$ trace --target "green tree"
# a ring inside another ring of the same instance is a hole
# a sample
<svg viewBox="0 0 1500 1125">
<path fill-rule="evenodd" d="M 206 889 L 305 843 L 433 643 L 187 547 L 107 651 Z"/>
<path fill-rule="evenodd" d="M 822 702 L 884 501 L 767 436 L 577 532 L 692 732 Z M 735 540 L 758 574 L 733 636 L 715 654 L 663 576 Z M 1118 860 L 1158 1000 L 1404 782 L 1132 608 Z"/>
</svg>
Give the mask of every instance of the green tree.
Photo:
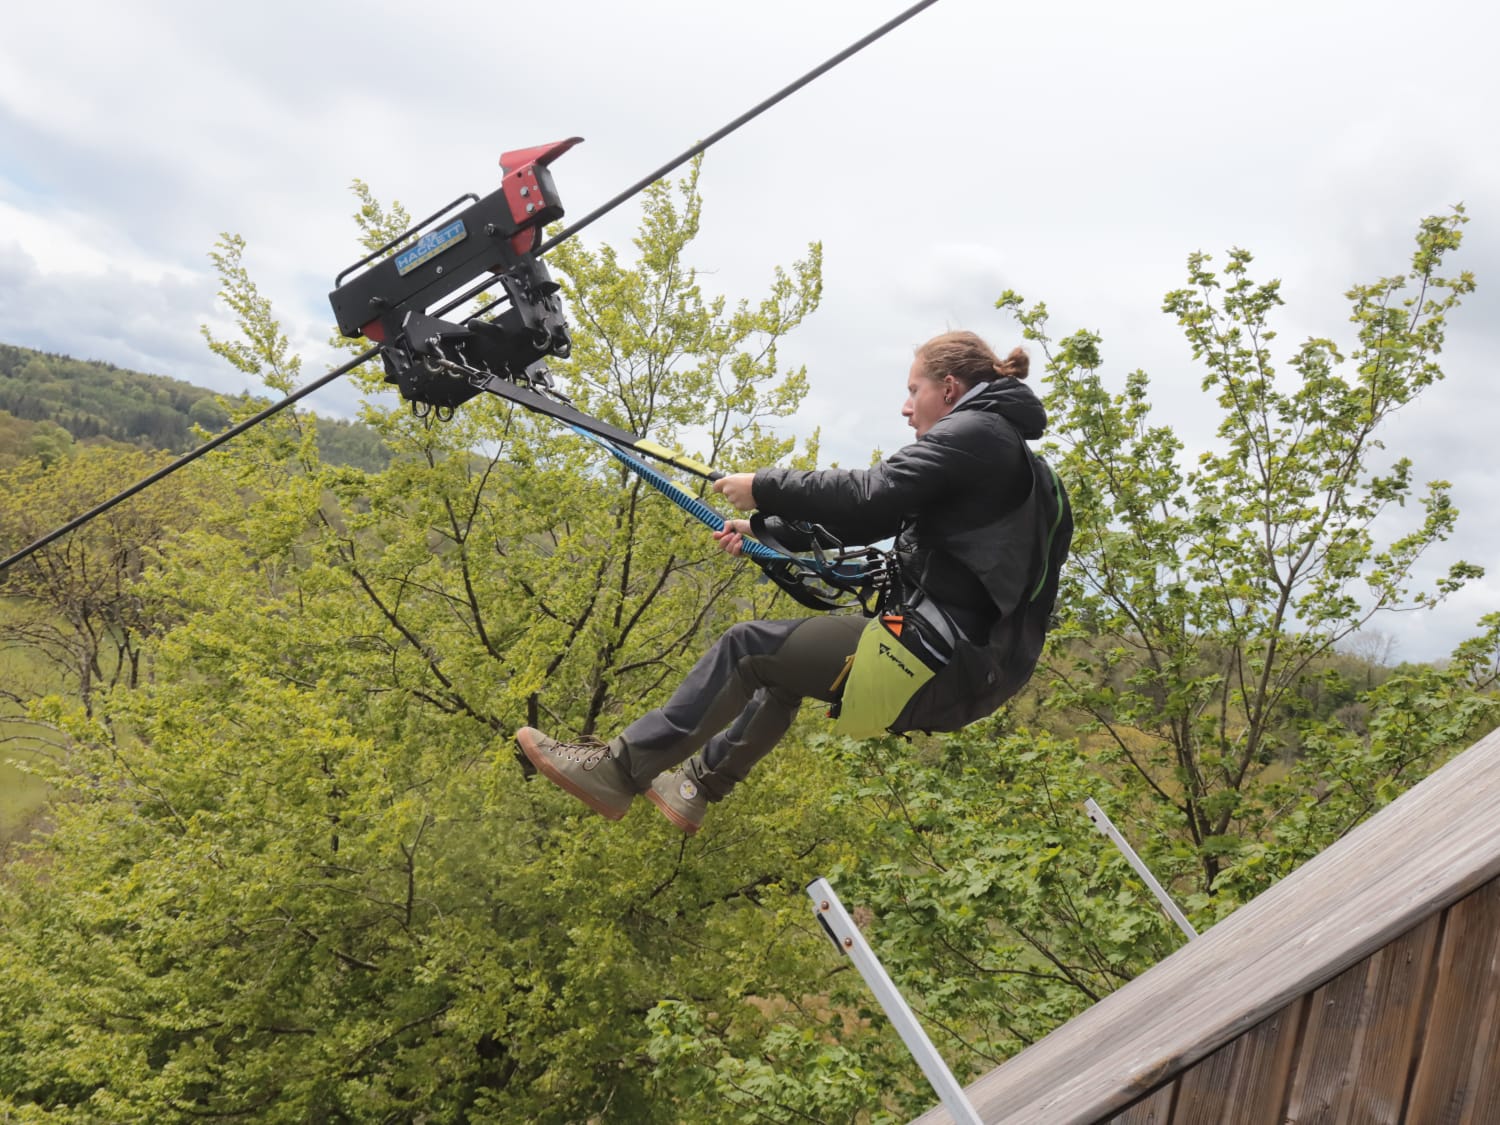
<svg viewBox="0 0 1500 1125">
<path fill-rule="evenodd" d="M 50 421 L 41 421 L 32 430 L 26 442 L 26 453 L 37 460 L 44 468 L 50 467 L 72 455 L 74 448 L 72 437 L 64 428 Z"/>
<path fill-rule="evenodd" d="M 1442 256 L 1457 247 L 1462 213 L 1422 222 L 1410 273 L 1350 290 L 1356 336 L 1346 361 L 1332 340 L 1312 340 L 1293 352 L 1291 381 L 1277 380 L 1270 353 L 1276 286 L 1248 280 L 1249 255 L 1235 251 L 1222 281 L 1198 254 L 1188 261 L 1192 287 L 1167 296 L 1224 411 L 1219 446 L 1188 463 L 1172 430 L 1151 423 L 1148 377 L 1134 372 L 1120 394 L 1105 389 L 1098 337 L 1083 331 L 1052 344 L 1043 306 L 1001 297 L 1048 359 L 1054 461 L 1068 482 L 1078 526 L 1055 631 L 1032 689 L 995 718 L 943 739 L 828 744 L 850 767 L 836 804 L 872 830 L 834 877 L 846 901 L 870 908 L 866 934 L 961 1077 L 991 1067 L 1153 964 L 1183 940 L 1130 868 L 1084 817 L 1084 800 L 1097 797 L 1203 929 L 1328 845 L 1496 722 L 1500 615 L 1490 615 L 1443 666 L 1402 668 L 1360 684 L 1327 682 L 1343 706 L 1311 707 L 1312 687 L 1339 667 L 1334 647 L 1386 611 L 1431 605 L 1480 571 L 1458 562 L 1428 590 L 1413 589 L 1417 563 L 1455 527 L 1446 483 L 1429 484 L 1416 526 L 1381 544 L 1374 520 L 1413 495 L 1413 470 L 1406 458 L 1380 463 L 1381 423 L 1438 378 L 1445 319 L 1474 281 L 1441 273 Z M 747 1080 L 775 1088 L 793 1105 L 848 1061 L 830 1051 L 823 1072 L 747 1065 L 743 1049 L 713 1053 L 718 1036 L 689 1009 L 658 1031 L 699 1087 L 741 1105 Z M 856 981 L 831 992 L 832 1003 L 866 1004 Z"/>
<path fill-rule="evenodd" d="M 215 397 L 205 396 L 193 402 L 188 411 L 188 416 L 191 422 L 211 434 L 218 433 L 230 424 L 230 411 Z"/>
<path fill-rule="evenodd" d="M 6 410 L 0 409 L 0 468 L 8 469 L 14 467 L 27 459 L 31 448 L 30 438 L 35 431 L 35 423 L 17 417 Z"/>
<path fill-rule="evenodd" d="M 0 576 L 0 595 L 8 609 L 0 629 L 0 646 L 26 650 L 34 660 L 49 665 L 88 712 L 100 692 L 140 683 L 147 639 L 170 623 L 171 611 L 162 600 L 148 596 L 137 581 L 156 554 L 178 534 L 215 512 L 214 492 L 204 479 L 181 473 L 38 551 Z M 70 459 L 49 465 L 35 460 L 0 473 L 0 539 L 8 554 L 34 541 L 119 491 L 121 483 L 142 478 L 169 460 L 162 454 L 86 448 Z"/>
<path fill-rule="evenodd" d="M 1098 336 L 1078 331 L 1055 345 L 1048 337 L 1046 309 L 1007 292 L 1000 300 L 1047 355 L 1053 429 L 1079 520 L 1064 598 L 1070 620 L 1047 664 L 1045 683 L 1053 702 L 1082 716 L 1127 814 L 1141 814 L 1141 838 L 1171 841 L 1170 870 L 1196 864 L 1198 892 L 1213 893 L 1221 872 L 1287 814 L 1288 786 L 1263 785 L 1268 769 L 1292 769 L 1291 793 L 1328 792 L 1327 760 L 1310 750 L 1296 722 L 1298 691 L 1340 643 L 1385 612 L 1431 606 L 1483 571 L 1460 561 L 1424 590 L 1413 586 L 1419 562 L 1452 532 L 1457 516 L 1446 481 L 1432 480 L 1419 494 L 1410 457 L 1382 457 L 1381 428 L 1443 374 L 1439 362 L 1449 315 L 1475 284 L 1469 272 L 1444 273 L 1444 258 L 1459 247 L 1464 216 L 1461 208 L 1421 222 L 1409 271 L 1350 289 L 1352 343 L 1312 337 L 1292 350 L 1282 372 L 1273 355 L 1273 312 L 1281 304 L 1278 282 L 1253 282 L 1248 252 L 1233 250 L 1221 275 L 1202 253 L 1188 259 L 1189 286 L 1168 294 L 1164 309 L 1177 319 L 1221 411 L 1218 445 L 1185 463 L 1181 443 L 1171 428 L 1152 423 L 1148 377 L 1137 370 L 1117 394 L 1105 389 Z M 1437 744 L 1393 773 L 1372 739 L 1362 739 L 1358 756 L 1373 786 L 1389 796 L 1433 762 Z M 1379 541 L 1377 520 L 1417 499 L 1421 518 L 1388 542 Z M 1380 706 L 1398 705 L 1399 686 L 1378 694 Z M 1450 730 L 1444 748 L 1462 744 Z"/>
<path fill-rule="evenodd" d="M 798 1008 L 823 990 L 829 959 L 798 890 L 858 832 L 821 797 L 837 780 L 838 764 L 791 746 L 777 768 L 691 842 L 644 806 L 620 830 L 548 787 L 520 783 L 507 735 L 533 713 L 563 733 L 611 725 L 660 699 L 715 628 L 770 603 L 771 591 L 581 443 L 491 400 L 475 400 L 447 426 L 372 404 L 367 414 L 398 455 L 378 474 L 323 465 L 304 417 L 278 418 L 209 460 L 244 499 L 234 528 L 196 527 L 137 584 L 145 596 L 168 599 L 180 622 L 151 646 L 157 674 L 84 716 L 55 703 L 43 714 L 75 739 L 73 793 L 31 863 L 14 865 L 0 893 L 0 968 L 15 985 L 0 996 L 0 1095 L 16 1111 L 66 1119 L 169 1120 L 238 1115 L 268 1120 L 576 1121 L 603 1114 L 635 1122 L 716 1117 L 654 1061 L 648 1014 L 665 1000 L 696 1005 L 742 1046 L 801 1029 L 825 1038 L 841 1020 Z M 816 303 L 817 257 L 775 282 L 767 302 L 732 307 L 703 297 L 684 259 L 701 208 L 695 176 L 647 194 L 639 261 L 627 267 L 607 248 L 565 257 L 578 342 L 568 375 L 585 406 L 742 465 L 793 453 L 761 426 L 797 404 L 801 374 L 780 371 L 772 344 Z M 221 242 L 226 296 L 245 329 L 217 352 L 279 381 L 296 370 L 267 302 L 242 268 L 241 243 Z M 844 1082 L 830 1099 L 856 1105 Z"/>
</svg>

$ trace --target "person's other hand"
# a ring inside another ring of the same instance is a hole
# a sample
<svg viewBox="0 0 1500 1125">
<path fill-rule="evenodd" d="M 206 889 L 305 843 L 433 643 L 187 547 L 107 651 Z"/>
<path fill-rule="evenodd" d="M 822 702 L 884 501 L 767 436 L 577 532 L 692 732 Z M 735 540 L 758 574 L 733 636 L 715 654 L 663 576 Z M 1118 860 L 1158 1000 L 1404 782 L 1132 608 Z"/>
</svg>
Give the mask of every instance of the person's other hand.
<svg viewBox="0 0 1500 1125">
<path fill-rule="evenodd" d="M 754 473 L 734 473 L 725 476 L 714 482 L 712 489 L 725 497 L 739 511 L 753 511 L 756 507 L 753 495 Z"/>
<path fill-rule="evenodd" d="M 719 546 L 727 553 L 737 556 L 742 553 L 744 538 L 750 535 L 751 528 L 749 520 L 736 519 L 726 520 L 723 530 L 712 533 Z"/>
</svg>

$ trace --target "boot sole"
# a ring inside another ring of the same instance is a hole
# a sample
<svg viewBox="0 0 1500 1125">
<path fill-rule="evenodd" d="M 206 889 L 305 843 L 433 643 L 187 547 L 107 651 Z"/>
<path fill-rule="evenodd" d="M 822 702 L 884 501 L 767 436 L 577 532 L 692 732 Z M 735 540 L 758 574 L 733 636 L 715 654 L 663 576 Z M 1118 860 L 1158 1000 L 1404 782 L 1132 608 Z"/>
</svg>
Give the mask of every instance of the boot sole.
<svg viewBox="0 0 1500 1125">
<path fill-rule="evenodd" d="M 692 835 L 697 833 L 701 825 L 683 817 L 668 805 L 653 789 L 645 794 L 648 798 L 667 819 L 675 826 L 687 834 Z"/>
<path fill-rule="evenodd" d="M 615 809 L 601 804 L 597 799 L 580 789 L 558 771 L 547 754 L 518 732 L 515 741 L 530 762 L 550 781 L 585 804 L 593 811 L 608 820 L 617 821 L 623 819 L 628 809 Z"/>
</svg>

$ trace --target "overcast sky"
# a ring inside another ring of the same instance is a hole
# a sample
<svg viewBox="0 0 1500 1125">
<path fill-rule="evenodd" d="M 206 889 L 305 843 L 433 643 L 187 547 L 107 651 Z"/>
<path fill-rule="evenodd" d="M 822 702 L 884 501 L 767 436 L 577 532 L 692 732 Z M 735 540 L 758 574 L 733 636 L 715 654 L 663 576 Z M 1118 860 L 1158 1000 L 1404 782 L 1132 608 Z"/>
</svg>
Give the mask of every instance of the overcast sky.
<svg viewBox="0 0 1500 1125">
<path fill-rule="evenodd" d="M 1253 4 L 1192 2 L 1000 4 L 987 0 L 944 0 L 710 151 L 702 182 L 707 216 L 695 259 L 711 289 L 753 298 L 815 238 L 826 246 L 824 306 L 782 349 L 788 361 L 808 363 L 814 389 L 794 429 L 824 428 L 827 455 L 849 463 L 908 439 L 899 412 L 912 346 L 944 327 L 969 327 L 1008 349 L 1019 335 L 992 303 L 1006 287 L 1048 303 L 1057 336 L 1082 326 L 1102 333 L 1108 378 L 1142 367 L 1152 376 L 1158 409 L 1193 450 L 1211 439 L 1213 413 L 1161 295 L 1183 283 L 1188 253 L 1251 249 L 1259 277 L 1283 279 L 1282 356 L 1309 334 L 1349 340 L 1345 289 L 1406 268 L 1417 221 L 1463 200 L 1472 216 L 1456 266 L 1475 271 L 1481 288 L 1451 321 L 1446 381 L 1390 428 L 1388 445 L 1415 458 L 1417 479 L 1449 478 L 1465 518 L 1437 563 L 1464 557 L 1496 572 L 1438 612 L 1388 620 L 1401 659 L 1437 658 L 1500 602 L 1500 523 L 1487 511 L 1500 480 L 1490 449 L 1497 412 L 1492 356 L 1500 342 L 1500 86 L 1495 5 L 1475 0 L 1407 4 L 1266 0 Z M 224 323 L 207 254 L 223 230 L 248 239 L 247 265 L 302 349 L 309 378 L 330 363 L 328 292 L 334 274 L 355 256 L 349 184 L 356 176 L 421 216 L 463 192 L 494 190 L 499 152 L 580 134 L 587 140 L 553 167 L 569 212 L 582 213 L 900 10 L 901 1 L 558 0 L 542 6 L 460 0 L 428 7 L 380 0 L 222 5 L 180 0 L 11 5 L 0 41 L 0 340 L 238 390 L 244 383 L 202 344 L 199 325 Z M 627 247 L 636 213 L 627 207 L 584 237 Z M 309 402 L 322 413 L 351 415 L 351 391 L 337 384 Z"/>
</svg>

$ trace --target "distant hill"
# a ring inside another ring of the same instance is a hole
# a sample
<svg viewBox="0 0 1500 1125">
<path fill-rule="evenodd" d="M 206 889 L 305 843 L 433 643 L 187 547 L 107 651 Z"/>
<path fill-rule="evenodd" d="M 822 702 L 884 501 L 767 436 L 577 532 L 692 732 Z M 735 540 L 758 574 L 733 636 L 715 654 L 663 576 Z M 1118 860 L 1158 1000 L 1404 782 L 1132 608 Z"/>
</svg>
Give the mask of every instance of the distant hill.
<svg viewBox="0 0 1500 1125">
<path fill-rule="evenodd" d="M 131 371 L 109 364 L 0 344 L 0 465 L 28 456 L 60 456 L 70 443 L 107 444 L 118 443 L 182 453 L 198 443 L 191 432 L 195 424 L 215 433 L 228 425 L 229 415 L 216 392 L 174 378 Z M 318 428 L 319 453 L 326 462 L 377 471 L 389 464 L 390 452 L 374 430 L 360 423 L 319 417 Z"/>
</svg>

